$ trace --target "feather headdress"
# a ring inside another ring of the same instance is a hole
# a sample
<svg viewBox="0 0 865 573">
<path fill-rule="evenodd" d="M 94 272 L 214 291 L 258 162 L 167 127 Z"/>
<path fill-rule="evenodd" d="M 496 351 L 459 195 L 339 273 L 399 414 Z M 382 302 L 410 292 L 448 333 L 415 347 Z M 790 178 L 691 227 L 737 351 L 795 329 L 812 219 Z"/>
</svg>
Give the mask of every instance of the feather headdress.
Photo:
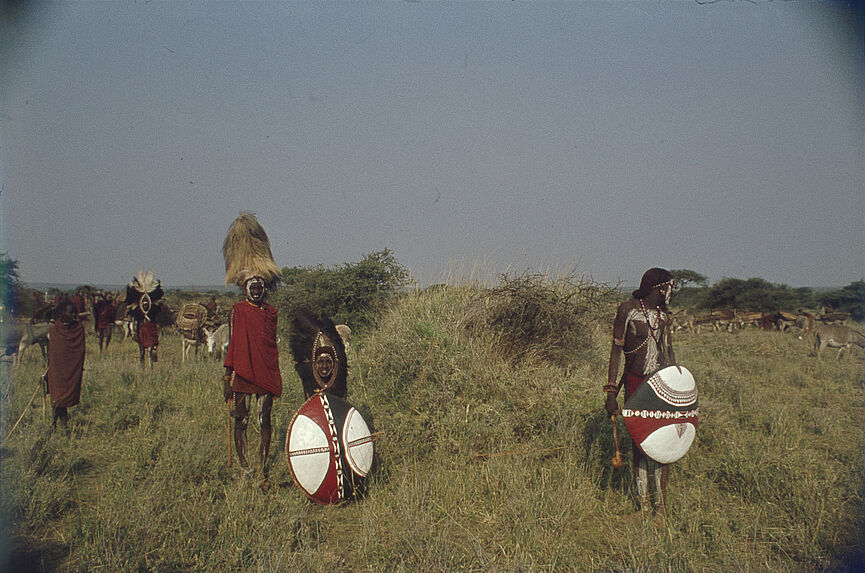
<svg viewBox="0 0 865 573">
<path fill-rule="evenodd" d="M 229 229 L 223 245 L 223 253 L 226 271 L 225 278 L 225 284 L 236 284 L 242 288 L 247 280 L 255 276 L 260 276 L 268 287 L 272 287 L 280 278 L 280 270 L 273 258 L 268 237 L 265 231 L 252 213 L 241 213 L 233 222 Z"/>
<path fill-rule="evenodd" d="M 153 270 L 149 269 L 147 270 L 142 269 L 137 272 L 132 280 L 128 285 L 141 293 L 149 293 L 156 289 L 159 284 L 156 279 Z"/>
</svg>

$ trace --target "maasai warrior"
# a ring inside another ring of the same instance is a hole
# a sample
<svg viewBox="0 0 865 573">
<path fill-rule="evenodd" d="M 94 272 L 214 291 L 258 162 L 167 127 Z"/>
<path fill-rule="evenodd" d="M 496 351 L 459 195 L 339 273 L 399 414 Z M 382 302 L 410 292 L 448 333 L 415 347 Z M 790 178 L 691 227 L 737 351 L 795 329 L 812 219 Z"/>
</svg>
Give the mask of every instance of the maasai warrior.
<svg viewBox="0 0 865 573">
<path fill-rule="evenodd" d="M 618 410 L 617 396 L 619 388 L 624 384 L 626 401 L 645 379 L 663 367 L 675 365 L 676 360 L 671 341 L 671 318 L 666 308 L 673 289 L 673 278 L 669 271 L 654 267 L 644 273 L 638 290 L 632 293 L 633 297 L 618 306 L 613 328 L 613 338 L 609 362 L 608 381 L 604 388 L 606 395 L 605 408 L 608 415 L 613 416 Z M 633 468 L 641 510 L 646 513 L 652 510 L 649 492 L 649 467 L 653 466 L 656 490 L 659 497 L 656 512 L 656 520 L 663 520 L 666 507 L 666 491 L 669 472 L 669 464 L 658 464 L 648 458 L 632 440 Z M 624 353 L 625 359 L 624 371 L 620 384 L 616 385 L 621 357 Z"/>
<path fill-rule="evenodd" d="M 260 432 L 259 453 L 260 477 L 267 484 L 267 465 L 272 433 L 271 414 L 274 398 L 281 396 L 282 386 L 278 355 L 276 330 L 278 317 L 276 309 L 266 302 L 267 293 L 279 279 L 279 269 L 273 259 L 266 233 L 252 214 L 243 213 L 233 222 L 223 245 L 223 250 L 226 266 L 226 284 L 238 284 L 246 295 L 244 300 L 233 305 L 229 322 L 229 344 L 224 362 L 223 389 L 226 401 L 230 401 L 231 415 L 234 419 L 234 442 L 241 467 L 247 468 L 248 442 L 246 432 L 252 397 L 257 401 Z"/>
<path fill-rule="evenodd" d="M 93 306 L 94 322 L 94 326 L 99 342 L 99 351 L 103 352 L 103 344 L 106 351 L 111 341 L 115 316 L 115 305 L 112 293 L 102 293 L 98 301 Z"/>
<path fill-rule="evenodd" d="M 157 351 L 159 342 L 158 328 L 155 321 L 157 315 L 162 308 L 155 303 L 164 295 L 160 280 L 156 280 L 152 270 L 142 271 L 138 272 L 127 287 L 126 303 L 131 309 L 135 325 L 136 336 L 139 346 L 141 366 L 145 366 L 145 354 L 149 358 L 151 366 L 158 361 Z"/>
<path fill-rule="evenodd" d="M 78 317 L 77 308 L 73 302 L 65 301 L 58 308 L 57 318 L 49 329 L 48 369 L 45 377 L 53 411 L 53 427 L 59 421 L 64 430 L 68 433 L 68 408 L 79 404 L 85 356 L 85 337 L 84 328 Z"/>
</svg>

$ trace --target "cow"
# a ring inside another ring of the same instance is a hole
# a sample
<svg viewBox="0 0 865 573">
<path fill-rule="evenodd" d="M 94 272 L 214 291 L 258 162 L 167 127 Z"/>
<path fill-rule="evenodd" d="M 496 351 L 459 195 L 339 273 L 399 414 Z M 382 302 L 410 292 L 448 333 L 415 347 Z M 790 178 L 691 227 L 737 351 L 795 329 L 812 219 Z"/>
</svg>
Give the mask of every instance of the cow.
<svg viewBox="0 0 865 573">
<path fill-rule="evenodd" d="M 821 325 L 814 329 L 815 339 L 815 349 L 817 354 L 817 358 L 820 359 L 822 351 L 827 347 L 839 348 L 839 351 L 835 358 L 838 359 L 845 348 L 850 349 L 854 344 L 865 349 L 865 334 L 845 325 Z"/>
</svg>

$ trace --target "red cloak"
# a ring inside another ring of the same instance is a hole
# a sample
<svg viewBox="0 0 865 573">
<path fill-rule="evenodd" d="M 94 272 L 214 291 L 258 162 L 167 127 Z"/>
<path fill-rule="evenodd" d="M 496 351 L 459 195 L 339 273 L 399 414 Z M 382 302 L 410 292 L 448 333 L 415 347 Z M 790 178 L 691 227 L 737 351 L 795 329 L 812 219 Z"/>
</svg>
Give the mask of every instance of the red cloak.
<svg viewBox="0 0 865 573">
<path fill-rule="evenodd" d="M 269 393 L 277 397 L 281 395 L 282 385 L 279 366 L 276 330 L 277 326 L 277 310 L 268 304 L 259 308 L 245 300 L 233 306 L 230 340 L 224 363 L 224 367 L 234 369 L 235 379 L 232 389 L 237 392 L 264 394 Z"/>
<path fill-rule="evenodd" d="M 114 323 L 115 308 L 113 303 L 106 300 L 98 301 L 94 306 L 94 313 L 96 316 L 96 330 L 102 330 L 111 327 Z"/>
<path fill-rule="evenodd" d="M 139 343 L 142 347 L 147 348 L 158 346 L 158 327 L 151 321 L 142 321 L 138 327 L 138 335 Z"/>
<path fill-rule="evenodd" d="M 52 407 L 70 407 L 79 404 L 85 357 L 85 334 L 83 325 L 79 322 L 68 326 L 57 320 L 49 329 L 49 341 L 48 352 L 49 366 L 46 376 Z"/>
</svg>

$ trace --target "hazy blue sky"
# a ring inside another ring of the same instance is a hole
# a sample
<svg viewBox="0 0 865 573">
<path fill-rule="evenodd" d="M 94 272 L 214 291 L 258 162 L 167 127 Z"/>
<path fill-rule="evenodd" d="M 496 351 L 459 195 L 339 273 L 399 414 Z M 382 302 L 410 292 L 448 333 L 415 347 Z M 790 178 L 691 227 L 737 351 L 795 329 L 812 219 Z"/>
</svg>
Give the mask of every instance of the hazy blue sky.
<svg viewBox="0 0 865 573">
<path fill-rule="evenodd" d="M 26 11 L 5 2 L 0 51 L 1 250 L 18 260 L 24 282 L 123 284 L 140 268 L 151 267 L 166 286 L 220 284 L 224 276 L 221 245 L 229 224 L 242 210 L 255 212 L 269 234 L 279 266 L 331 265 L 360 260 L 363 254 L 389 248 L 423 285 L 475 270 L 476 276 L 512 269 L 576 269 L 601 281 L 635 283 L 647 267 L 689 268 L 716 279 L 759 277 L 793 286 L 843 285 L 865 277 L 865 69 L 862 10 L 841 2 L 733 1 L 713 2 L 428 2 L 202 3 L 196 2 L 50 3 Z"/>
</svg>

